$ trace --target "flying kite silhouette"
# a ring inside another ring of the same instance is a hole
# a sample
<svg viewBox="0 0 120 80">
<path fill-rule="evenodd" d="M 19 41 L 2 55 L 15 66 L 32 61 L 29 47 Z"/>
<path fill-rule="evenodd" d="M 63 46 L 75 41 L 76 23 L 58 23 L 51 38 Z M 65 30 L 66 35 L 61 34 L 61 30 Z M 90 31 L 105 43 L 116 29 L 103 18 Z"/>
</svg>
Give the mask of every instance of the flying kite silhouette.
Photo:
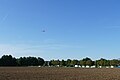
<svg viewBox="0 0 120 80">
<path fill-rule="evenodd" d="M 44 30 L 42 30 L 42 32 L 47 32 Z"/>
</svg>

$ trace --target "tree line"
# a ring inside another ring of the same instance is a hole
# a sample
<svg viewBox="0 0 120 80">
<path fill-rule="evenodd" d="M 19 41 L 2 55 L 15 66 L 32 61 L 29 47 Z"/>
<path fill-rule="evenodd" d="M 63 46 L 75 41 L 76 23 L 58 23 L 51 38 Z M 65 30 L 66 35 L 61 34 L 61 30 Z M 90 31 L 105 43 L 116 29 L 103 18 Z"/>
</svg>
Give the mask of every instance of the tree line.
<svg viewBox="0 0 120 80">
<path fill-rule="evenodd" d="M 69 67 L 74 67 L 75 65 L 86 66 L 97 66 L 95 67 L 104 66 L 102 67 L 107 66 L 119 66 L 120 64 L 120 60 L 117 59 L 109 60 L 101 58 L 102 59 L 96 60 L 94 61 L 87 57 L 85 58 L 81 59 L 83 60 L 79 60 L 73 59 L 75 60 L 67 59 L 66 61 L 64 60 L 59 61 L 61 60 L 51 60 L 49 63 L 50 66 L 62 66 L 60 67 L 64 66 Z"/>
<path fill-rule="evenodd" d="M 120 60 L 116 59 L 109 60 L 105 59 L 102 58 L 98 60 L 94 60 L 94 61 L 90 58 L 87 57 L 80 60 L 75 59 L 73 60 L 69 59 L 65 60 L 54 60 L 46 61 L 42 58 L 38 57 L 30 57 L 32 56 L 27 57 L 23 57 L 17 58 L 11 56 L 13 55 L 3 55 L 0 59 L 0 66 L 53 66 L 66 67 L 64 66 L 69 67 L 74 67 L 75 65 L 86 66 L 97 66 L 95 67 L 102 66 L 119 66 L 120 64 Z"/>
<path fill-rule="evenodd" d="M 43 66 L 45 62 L 44 59 L 43 59 L 39 57 L 38 58 L 34 57 L 29 57 L 31 56 L 27 57 L 23 57 L 17 58 L 13 57 L 10 55 L 3 55 L 0 59 L 0 66 Z"/>
</svg>

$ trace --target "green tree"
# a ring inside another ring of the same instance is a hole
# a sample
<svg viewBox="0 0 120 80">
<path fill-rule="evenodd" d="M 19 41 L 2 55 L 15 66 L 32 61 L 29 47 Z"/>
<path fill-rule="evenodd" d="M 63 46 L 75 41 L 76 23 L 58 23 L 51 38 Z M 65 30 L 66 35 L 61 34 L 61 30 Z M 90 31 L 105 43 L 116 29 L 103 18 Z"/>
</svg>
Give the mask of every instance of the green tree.
<svg viewBox="0 0 120 80">
<path fill-rule="evenodd" d="M 3 55 L 0 60 L 0 66 L 16 66 L 17 65 L 16 58 L 14 58 L 10 55 Z"/>
<path fill-rule="evenodd" d="M 78 60 L 72 60 L 71 63 L 72 66 L 78 65 Z"/>
<path fill-rule="evenodd" d="M 27 57 L 27 66 L 38 66 L 38 61 L 36 57 Z"/>
<path fill-rule="evenodd" d="M 119 61 L 115 59 L 111 60 L 110 61 L 110 65 L 113 66 L 118 66 L 119 65 Z"/>
<path fill-rule="evenodd" d="M 85 65 L 92 66 L 93 64 L 93 62 L 90 58 L 86 57 L 87 58 L 82 58 L 84 59 L 80 60 L 80 65 L 83 66 L 87 66 Z"/>
<path fill-rule="evenodd" d="M 98 66 L 109 66 L 110 64 L 109 60 L 108 60 L 101 58 L 101 59 L 96 61 Z"/>
<path fill-rule="evenodd" d="M 80 65 L 82 66 L 86 66 L 86 61 L 80 60 Z"/>
<path fill-rule="evenodd" d="M 66 64 L 69 68 L 71 65 L 71 60 L 69 59 L 67 59 Z"/>
<path fill-rule="evenodd" d="M 21 57 L 17 59 L 17 62 L 19 66 L 28 66 L 27 59 L 26 57 Z"/>
<path fill-rule="evenodd" d="M 50 63 L 53 67 L 54 66 L 60 65 L 60 61 L 58 60 L 51 60 Z"/>
<path fill-rule="evenodd" d="M 17 59 L 18 66 L 38 66 L 38 65 L 42 66 L 44 63 L 44 59 L 43 59 L 39 57 L 38 58 L 34 57 L 19 57 L 21 58 Z"/>
<path fill-rule="evenodd" d="M 43 66 L 45 63 L 44 59 L 39 57 L 38 57 L 37 61 L 38 59 L 38 65 Z"/>
<path fill-rule="evenodd" d="M 66 62 L 63 60 L 61 61 L 60 62 L 60 66 L 66 66 Z"/>
<path fill-rule="evenodd" d="M 81 59 L 84 61 L 89 61 L 87 60 L 93 61 L 89 58 L 88 57 Z"/>
<path fill-rule="evenodd" d="M 86 65 L 91 66 L 93 65 L 93 61 L 91 60 L 87 60 L 86 63 Z"/>
</svg>

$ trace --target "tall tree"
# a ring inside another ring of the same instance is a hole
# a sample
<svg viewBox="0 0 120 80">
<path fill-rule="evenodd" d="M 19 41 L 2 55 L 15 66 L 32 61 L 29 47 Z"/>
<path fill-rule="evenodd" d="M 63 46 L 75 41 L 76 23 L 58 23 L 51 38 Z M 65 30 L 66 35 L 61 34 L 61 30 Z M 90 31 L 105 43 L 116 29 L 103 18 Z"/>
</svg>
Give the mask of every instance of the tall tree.
<svg viewBox="0 0 120 80">
<path fill-rule="evenodd" d="M 101 59 L 96 61 L 98 66 L 109 66 L 110 64 L 109 60 L 108 60 L 101 58 Z"/>
<path fill-rule="evenodd" d="M 51 60 L 50 63 L 53 67 L 54 66 L 60 65 L 60 61 L 58 60 Z"/>
<path fill-rule="evenodd" d="M 91 60 L 87 60 L 86 63 L 86 65 L 91 66 L 93 65 L 93 61 Z"/>
<path fill-rule="evenodd" d="M 63 60 L 61 61 L 60 62 L 60 66 L 66 66 L 66 62 Z"/>
<path fill-rule="evenodd" d="M 78 65 L 78 60 L 72 60 L 71 63 L 72 66 Z"/>
<path fill-rule="evenodd" d="M 3 55 L 0 60 L 0 66 L 16 66 L 17 65 L 16 58 L 14 58 L 10 55 Z"/>
<path fill-rule="evenodd" d="M 44 59 L 39 57 L 38 58 L 38 65 L 43 66 L 45 63 Z"/>
<path fill-rule="evenodd" d="M 69 68 L 71 65 L 71 59 L 67 59 L 66 64 Z"/>
<path fill-rule="evenodd" d="M 119 64 L 119 60 L 113 59 L 114 60 L 110 60 L 110 65 L 113 66 L 118 66 Z"/>
<path fill-rule="evenodd" d="M 86 61 L 80 60 L 80 65 L 82 66 L 86 66 Z"/>
</svg>

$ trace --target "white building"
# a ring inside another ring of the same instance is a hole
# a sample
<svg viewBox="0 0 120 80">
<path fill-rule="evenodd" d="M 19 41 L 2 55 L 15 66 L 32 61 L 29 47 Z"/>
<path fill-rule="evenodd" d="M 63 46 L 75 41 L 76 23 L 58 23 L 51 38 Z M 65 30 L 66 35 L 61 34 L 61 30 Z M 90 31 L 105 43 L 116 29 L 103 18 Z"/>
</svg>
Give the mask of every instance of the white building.
<svg viewBox="0 0 120 80">
<path fill-rule="evenodd" d="M 114 66 L 110 66 L 110 68 L 114 68 Z"/>
<path fill-rule="evenodd" d="M 85 68 L 85 66 L 82 66 L 82 68 Z"/>
<path fill-rule="evenodd" d="M 81 68 L 80 64 L 79 67 L 80 68 Z"/>
<path fill-rule="evenodd" d="M 91 66 L 91 68 L 95 68 L 97 66 Z"/>
<path fill-rule="evenodd" d="M 106 68 L 109 68 L 109 66 L 106 66 Z"/>
<path fill-rule="evenodd" d="M 75 67 L 79 67 L 79 65 L 75 65 Z"/>
<path fill-rule="evenodd" d="M 99 66 L 99 68 L 102 68 L 102 66 Z"/>
<path fill-rule="evenodd" d="M 60 67 L 60 65 L 56 65 L 56 67 Z"/>
<path fill-rule="evenodd" d="M 91 67 L 87 65 L 86 68 L 90 68 Z"/>
</svg>

